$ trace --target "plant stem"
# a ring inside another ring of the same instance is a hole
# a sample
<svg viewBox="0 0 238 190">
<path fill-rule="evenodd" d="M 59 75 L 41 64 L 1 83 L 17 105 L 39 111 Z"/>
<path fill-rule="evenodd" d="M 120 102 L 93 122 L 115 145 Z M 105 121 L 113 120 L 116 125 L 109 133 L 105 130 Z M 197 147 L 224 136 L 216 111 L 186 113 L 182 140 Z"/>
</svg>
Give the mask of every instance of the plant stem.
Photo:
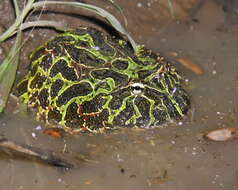
<svg viewBox="0 0 238 190">
<path fill-rule="evenodd" d="M 64 31 L 69 30 L 71 29 L 67 27 L 67 24 L 62 23 L 53 21 L 45 20 L 41 20 L 39 21 L 34 21 L 23 23 L 20 27 L 20 28 L 22 31 L 28 28 L 35 27 L 49 27 L 57 29 L 55 30 Z M 10 37 L 15 34 L 18 31 L 14 31 L 11 35 L 11 36 L 8 37 Z"/>
<path fill-rule="evenodd" d="M 19 16 L 19 12 L 20 13 L 18 4 L 16 0 L 13 0 L 15 10 L 16 18 Z"/>
<path fill-rule="evenodd" d="M 11 36 L 12 36 L 13 33 L 18 29 L 21 24 L 22 22 L 23 24 L 24 19 L 31 9 L 33 9 L 33 6 L 34 0 L 28 0 L 28 2 L 26 6 L 16 19 L 13 25 L 10 26 L 8 30 L 3 33 L 0 37 L 0 42 L 3 42 L 4 41 Z"/>
<path fill-rule="evenodd" d="M 22 37 L 22 34 L 21 30 L 18 30 L 17 35 L 15 42 L 7 56 L 4 60 L 2 64 L 0 66 L 0 107 L 0 113 L 2 112 L 7 103 L 8 98 L 12 87 L 15 80 L 16 73 L 18 66 L 20 50 L 21 41 Z"/>
</svg>

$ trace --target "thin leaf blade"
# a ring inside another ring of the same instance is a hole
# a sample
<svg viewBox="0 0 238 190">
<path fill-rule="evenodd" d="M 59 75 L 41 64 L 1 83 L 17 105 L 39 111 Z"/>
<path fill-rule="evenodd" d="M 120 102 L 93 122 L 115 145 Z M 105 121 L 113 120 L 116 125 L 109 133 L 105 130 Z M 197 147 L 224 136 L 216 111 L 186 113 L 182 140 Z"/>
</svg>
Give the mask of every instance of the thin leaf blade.
<svg viewBox="0 0 238 190">
<path fill-rule="evenodd" d="M 13 85 L 15 80 L 16 72 L 18 67 L 20 48 L 22 32 L 20 31 L 18 31 L 16 40 L 14 44 L 9 53 L 1 65 L 0 72 L 0 113 L 2 113 L 7 103 L 8 98 Z"/>
</svg>

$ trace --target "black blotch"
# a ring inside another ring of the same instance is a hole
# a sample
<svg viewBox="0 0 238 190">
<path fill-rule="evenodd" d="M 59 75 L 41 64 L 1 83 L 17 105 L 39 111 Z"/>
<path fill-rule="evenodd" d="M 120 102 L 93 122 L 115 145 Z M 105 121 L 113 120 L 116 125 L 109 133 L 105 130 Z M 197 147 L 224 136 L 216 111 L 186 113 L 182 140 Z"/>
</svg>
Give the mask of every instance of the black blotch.
<svg viewBox="0 0 238 190">
<path fill-rule="evenodd" d="M 122 60 L 118 59 L 118 60 L 113 61 L 112 65 L 116 68 L 120 70 L 126 70 L 127 69 L 129 64 L 128 63 L 127 61 Z"/>
<path fill-rule="evenodd" d="M 60 122 L 62 117 L 62 115 L 59 110 L 55 109 L 51 109 L 53 110 L 49 110 L 48 115 L 48 120 L 51 121 L 56 122 Z"/>
<path fill-rule="evenodd" d="M 53 48 L 51 47 L 58 44 L 65 44 L 72 43 L 76 42 L 75 38 L 71 37 L 73 36 L 63 35 L 65 36 L 59 36 L 55 38 L 49 42 L 47 43 L 49 44 L 47 44 L 49 48 Z"/>
<path fill-rule="evenodd" d="M 91 47 L 88 41 L 79 40 L 75 45 L 78 46 L 89 49 L 90 47 L 91 49 Z"/>
<path fill-rule="evenodd" d="M 40 47 L 40 48 L 31 54 L 30 57 L 31 62 L 35 61 L 36 60 L 42 56 L 46 54 L 46 51 L 44 47 Z"/>
<path fill-rule="evenodd" d="M 73 68 L 69 67 L 67 62 L 65 60 L 61 59 L 59 60 L 55 63 L 50 71 L 50 77 L 53 77 L 59 73 L 61 73 L 63 77 L 64 78 L 71 81 L 75 81 L 77 80 L 77 76 L 75 70 Z"/>
<path fill-rule="evenodd" d="M 38 96 L 40 104 L 42 108 L 46 109 L 46 108 L 49 104 L 48 97 L 49 99 L 49 96 L 48 89 L 45 88 L 40 91 Z"/>
<path fill-rule="evenodd" d="M 112 99 L 109 104 L 109 108 L 115 110 L 119 109 L 122 105 L 124 99 L 129 96 L 131 95 L 130 89 L 128 88 L 125 88 L 121 89 L 112 93 L 111 92 L 112 98 Z"/>
<path fill-rule="evenodd" d="M 190 99 L 187 93 L 182 87 L 178 86 L 176 86 L 176 90 L 174 94 L 173 93 L 173 97 L 178 104 L 183 114 L 186 114 L 188 111 L 190 107 Z"/>
<path fill-rule="evenodd" d="M 48 42 L 47 48 L 47 52 L 48 51 L 51 53 L 55 56 L 64 56 L 65 54 L 63 50 L 62 46 L 61 46 L 57 44 L 51 44 L 51 42 Z"/>
<path fill-rule="evenodd" d="M 66 111 L 65 119 L 66 121 L 65 125 L 68 127 L 72 128 L 76 128 L 83 127 L 84 121 L 82 117 L 81 118 L 78 112 L 79 107 L 78 106 L 74 101 L 73 103 L 71 103 L 68 107 Z"/>
<path fill-rule="evenodd" d="M 157 60 L 157 58 L 158 56 L 150 50 L 145 48 L 143 48 L 143 51 L 140 51 L 139 56 L 139 57 L 132 58 L 137 64 L 145 66 L 147 65 L 151 65 L 156 64 Z M 149 60 L 146 58 L 150 58 Z"/>
<path fill-rule="evenodd" d="M 27 92 L 28 88 L 28 80 L 24 80 L 22 81 L 21 81 L 17 87 L 17 95 L 20 96 L 25 93 Z"/>
<path fill-rule="evenodd" d="M 163 102 L 166 107 L 169 114 L 172 119 L 180 119 L 181 117 L 181 116 L 170 99 L 166 96 L 163 97 Z"/>
<path fill-rule="evenodd" d="M 35 88 L 41 88 L 42 87 L 44 82 L 45 82 L 46 78 L 47 77 L 43 76 L 39 73 L 38 72 L 32 81 L 31 80 L 30 88 L 34 89 Z"/>
<path fill-rule="evenodd" d="M 85 101 L 85 102 L 81 104 L 81 109 L 82 113 L 90 113 L 97 112 L 103 108 L 101 107 L 105 104 L 106 100 L 102 98 L 103 95 L 102 94 L 95 96 L 92 100 L 88 101 Z"/>
<path fill-rule="evenodd" d="M 63 80 L 57 79 L 51 86 L 50 91 L 50 95 L 51 97 L 55 97 L 59 94 L 58 93 L 62 87 L 64 83 Z"/>
<path fill-rule="evenodd" d="M 150 103 L 146 98 L 138 96 L 139 97 L 136 97 L 134 102 L 138 109 L 141 115 L 141 117 L 139 117 L 136 121 L 136 125 L 138 126 L 147 125 L 149 123 L 150 119 L 150 114 L 149 116 L 150 110 Z"/>
<path fill-rule="evenodd" d="M 52 55 L 50 54 L 46 54 L 42 59 L 41 63 L 40 61 L 40 66 L 42 67 L 44 71 L 47 71 L 50 67 L 52 64 Z"/>
<path fill-rule="evenodd" d="M 113 125 L 121 127 L 132 127 L 133 125 L 133 123 L 126 124 L 126 121 L 130 119 L 135 113 L 135 111 L 132 103 L 128 101 L 127 100 L 125 109 L 120 112 L 114 119 L 113 121 Z"/>
<path fill-rule="evenodd" d="M 164 123 L 168 120 L 168 118 L 167 114 L 165 110 L 161 110 L 156 108 L 157 109 L 153 110 L 153 114 L 155 118 L 155 120 L 156 120 L 154 124 L 158 126 L 158 125 L 162 125 Z"/>
<path fill-rule="evenodd" d="M 174 88 L 173 80 L 170 80 L 168 75 L 165 74 L 164 77 L 165 84 L 166 84 L 168 89 L 171 94 Z M 172 85 L 171 83 L 172 81 Z"/>
<path fill-rule="evenodd" d="M 74 32 L 73 30 L 73 34 L 79 35 L 83 35 L 87 34 L 87 28 L 85 27 L 86 28 L 80 27 L 82 28 L 77 28 Z"/>
<path fill-rule="evenodd" d="M 139 70 L 137 73 L 139 78 L 142 79 L 144 79 L 149 76 L 153 73 L 153 70 Z"/>
<path fill-rule="evenodd" d="M 148 98 L 153 100 L 155 101 L 155 105 L 161 105 L 161 100 L 165 95 L 164 93 L 160 92 L 157 90 L 151 88 L 145 87 L 143 94 L 144 92 L 144 96 L 148 97 Z"/>
<path fill-rule="evenodd" d="M 121 74 L 115 71 L 107 69 L 101 69 L 99 70 L 93 70 L 91 73 L 91 74 L 94 78 L 102 80 L 107 78 L 111 78 L 114 79 L 116 86 L 118 85 L 122 86 L 127 84 L 128 82 L 128 76 L 126 75 Z"/>
<path fill-rule="evenodd" d="M 106 89 L 108 91 L 112 90 L 111 89 L 110 85 L 105 81 L 101 81 L 97 83 L 96 83 L 95 87 L 95 91 L 96 91 L 101 88 L 104 89 Z"/>
<path fill-rule="evenodd" d="M 100 112 L 100 113 L 93 116 L 88 116 L 87 119 L 85 119 L 86 126 L 92 130 L 98 130 L 100 128 L 104 127 L 105 125 L 104 123 L 108 120 L 109 114 L 108 110 L 106 109 L 105 109 Z"/>
<path fill-rule="evenodd" d="M 118 54 L 120 55 L 118 56 L 127 57 L 137 57 L 134 55 L 134 51 L 130 43 L 121 39 L 115 38 L 110 38 L 112 39 L 108 40 L 108 43 L 116 49 Z M 118 42 L 120 41 L 123 43 Z"/>
<path fill-rule="evenodd" d="M 68 53 L 73 60 L 77 63 L 82 64 L 86 66 L 101 66 L 105 63 L 104 60 L 100 59 L 88 51 L 84 49 L 77 48 L 73 46 L 65 46 L 65 48 Z"/>
<path fill-rule="evenodd" d="M 78 84 L 75 84 L 66 89 L 58 98 L 57 102 L 57 106 L 61 106 L 65 104 L 71 99 L 75 97 L 85 96 L 92 92 L 93 90 L 90 84 L 86 82 L 82 82 Z"/>
<path fill-rule="evenodd" d="M 110 39 L 109 35 L 107 35 L 100 31 L 94 28 L 90 27 L 82 29 L 77 29 L 75 33 L 80 35 L 89 34 L 93 39 L 94 45 L 97 47 L 99 47 L 99 52 L 104 55 L 112 55 L 114 54 L 114 50 L 110 45 L 106 43 L 107 39 Z"/>
<path fill-rule="evenodd" d="M 179 80 L 178 75 L 171 73 L 170 74 L 171 78 L 175 79 L 174 80 L 174 81 L 179 82 L 180 78 Z"/>
<path fill-rule="evenodd" d="M 47 50 L 49 51 L 56 56 L 61 56 L 65 54 L 65 52 L 63 50 L 64 45 L 67 44 L 71 44 L 75 43 L 75 39 L 73 37 L 69 36 L 59 36 L 55 38 L 47 43 Z"/>
<path fill-rule="evenodd" d="M 165 88 L 162 83 L 164 79 L 164 76 L 158 74 L 156 79 L 156 77 L 155 77 L 151 80 L 151 84 L 152 86 L 161 90 L 165 90 Z"/>
<path fill-rule="evenodd" d="M 32 68 L 32 65 L 29 70 L 30 70 L 30 75 L 33 76 L 36 74 L 38 68 L 38 64 L 35 64 Z"/>
<path fill-rule="evenodd" d="M 132 54 L 131 56 L 130 54 L 131 59 L 137 64 L 142 66 L 146 66 L 149 64 L 146 62 L 144 62 L 139 59 L 136 55 Z"/>
<path fill-rule="evenodd" d="M 162 65 L 158 65 L 154 68 L 149 70 L 140 70 L 137 72 L 138 76 L 140 79 L 144 79 L 151 75 L 152 74 L 158 71 L 158 70 L 161 66 Z"/>
</svg>

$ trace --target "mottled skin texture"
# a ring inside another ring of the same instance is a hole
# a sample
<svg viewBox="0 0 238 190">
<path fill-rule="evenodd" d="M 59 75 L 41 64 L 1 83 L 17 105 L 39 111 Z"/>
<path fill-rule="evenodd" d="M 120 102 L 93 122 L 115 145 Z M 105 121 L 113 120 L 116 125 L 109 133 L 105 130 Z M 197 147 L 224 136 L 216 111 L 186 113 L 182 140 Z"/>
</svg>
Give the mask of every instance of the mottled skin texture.
<svg viewBox="0 0 238 190">
<path fill-rule="evenodd" d="M 108 129 L 123 127 L 143 127 L 158 126 L 163 124 L 168 121 L 180 119 L 187 111 L 189 107 L 189 99 L 187 94 L 181 86 L 181 78 L 174 67 L 164 60 L 164 58 L 146 49 L 142 46 L 138 46 L 135 54 L 128 42 L 121 39 L 115 39 L 93 28 L 80 28 L 72 32 L 67 32 L 60 35 L 36 49 L 31 56 L 31 63 L 28 75 L 22 80 L 18 86 L 20 99 L 30 107 L 36 108 L 37 112 L 37 119 L 43 120 L 47 123 L 56 123 L 61 125 L 65 130 L 98 132 L 102 132 Z"/>
</svg>

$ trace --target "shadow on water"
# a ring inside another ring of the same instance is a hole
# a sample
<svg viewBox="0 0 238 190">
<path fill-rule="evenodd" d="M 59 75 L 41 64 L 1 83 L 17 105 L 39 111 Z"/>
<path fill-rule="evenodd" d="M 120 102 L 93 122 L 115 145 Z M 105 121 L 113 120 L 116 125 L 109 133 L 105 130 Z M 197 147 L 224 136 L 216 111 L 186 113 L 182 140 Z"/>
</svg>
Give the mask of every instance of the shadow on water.
<svg viewBox="0 0 238 190">
<path fill-rule="evenodd" d="M 237 60 L 238 38 L 237 40 L 238 25 L 228 22 L 225 11 L 212 1 L 208 1 L 196 14 L 196 22 L 176 23 L 170 25 L 160 32 L 159 38 L 148 37 L 147 46 L 155 50 L 166 52 L 178 52 L 180 56 L 189 58 L 194 63 L 205 69 L 204 75 L 197 75 L 177 64 L 177 68 L 190 80 L 189 90 L 192 100 L 192 113 L 179 125 L 168 126 L 162 129 L 144 130 L 140 131 L 128 130 L 111 134 L 90 136 L 86 135 L 80 135 L 72 137 L 67 137 L 63 140 L 45 136 L 35 128 L 40 124 L 29 118 L 24 118 L 14 114 L 8 114 L 1 118 L 0 132 L 10 139 L 38 147 L 56 151 L 80 160 L 78 167 L 63 173 L 55 167 L 22 159 L 13 159 L 1 154 L 0 169 L 0 186 L 6 190 L 19 189 L 29 190 L 52 189 L 95 189 L 99 190 L 112 189 L 161 189 L 166 190 L 173 189 L 180 190 L 191 189 L 195 190 L 206 189 L 212 190 L 223 189 L 238 189 L 237 150 L 238 141 L 232 141 L 224 143 L 210 142 L 203 139 L 202 135 L 207 131 L 221 127 L 237 127 L 238 118 L 237 113 L 238 106 L 237 93 L 238 89 L 237 82 L 237 73 L 238 67 Z"/>
</svg>

